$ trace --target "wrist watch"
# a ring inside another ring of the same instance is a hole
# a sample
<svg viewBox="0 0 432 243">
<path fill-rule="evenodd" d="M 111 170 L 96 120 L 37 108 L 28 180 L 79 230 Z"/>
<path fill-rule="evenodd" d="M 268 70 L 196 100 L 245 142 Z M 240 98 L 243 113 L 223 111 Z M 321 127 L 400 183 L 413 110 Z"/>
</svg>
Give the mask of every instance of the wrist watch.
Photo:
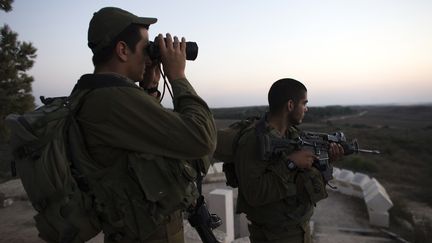
<svg viewBox="0 0 432 243">
<path fill-rule="evenodd" d="M 294 162 L 294 161 L 287 159 L 289 160 L 284 161 L 286 162 L 286 165 L 290 171 L 292 171 L 296 169 L 297 169 L 297 167 Z"/>
</svg>

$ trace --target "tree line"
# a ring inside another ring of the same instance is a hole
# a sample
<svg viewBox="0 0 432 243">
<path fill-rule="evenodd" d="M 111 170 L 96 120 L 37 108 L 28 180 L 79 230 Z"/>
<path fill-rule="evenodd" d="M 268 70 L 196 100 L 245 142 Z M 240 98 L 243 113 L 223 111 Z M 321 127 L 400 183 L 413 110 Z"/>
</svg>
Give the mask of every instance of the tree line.
<svg viewBox="0 0 432 243">
<path fill-rule="evenodd" d="M 211 109 L 215 119 L 239 120 L 261 115 L 268 110 L 268 106 L 251 106 L 247 107 L 220 108 Z M 323 107 L 308 107 L 308 111 L 303 121 L 307 123 L 312 122 L 317 122 L 333 116 L 339 116 L 355 114 L 357 111 L 355 108 L 347 106 L 327 106 Z"/>
<path fill-rule="evenodd" d="M 35 108 L 34 99 L 32 92 L 32 83 L 35 79 L 26 73 L 29 69 L 33 67 L 36 56 L 37 49 L 33 46 L 31 42 L 23 42 L 18 40 L 18 34 L 11 29 L 5 22 L 0 29 L 1 36 L 0 43 L 0 139 L 4 138 L 6 134 L 4 126 L 4 120 L 7 115 L 11 113 L 23 113 Z M 0 9 L 6 12 L 12 11 L 12 6 L 13 0 L 0 0 Z"/>
</svg>

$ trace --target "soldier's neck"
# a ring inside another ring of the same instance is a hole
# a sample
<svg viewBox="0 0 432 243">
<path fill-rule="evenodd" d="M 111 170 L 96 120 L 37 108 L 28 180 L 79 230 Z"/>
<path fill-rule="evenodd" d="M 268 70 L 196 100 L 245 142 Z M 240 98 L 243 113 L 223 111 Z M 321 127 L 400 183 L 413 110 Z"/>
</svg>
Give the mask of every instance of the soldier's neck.
<svg viewBox="0 0 432 243">
<path fill-rule="evenodd" d="M 287 118 L 283 113 L 279 114 L 276 114 L 268 113 L 267 117 L 267 121 L 271 127 L 272 127 L 278 130 L 281 134 L 285 135 L 292 124 L 290 124 Z"/>
</svg>

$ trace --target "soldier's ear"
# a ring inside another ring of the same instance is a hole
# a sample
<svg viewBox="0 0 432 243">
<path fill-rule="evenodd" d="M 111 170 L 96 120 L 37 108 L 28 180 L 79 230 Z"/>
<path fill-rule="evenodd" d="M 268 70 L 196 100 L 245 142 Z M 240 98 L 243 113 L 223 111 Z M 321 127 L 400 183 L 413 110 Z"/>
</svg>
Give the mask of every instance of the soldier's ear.
<svg viewBox="0 0 432 243">
<path fill-rule="evenodd" d="M 294 101 L 290 99 L 287 103 L 286 109 L 287 107 L 288 112 L 292 112 L 293 111 L 295 107 L 295 103 Z"/>
<path fill-rule="evenodd" d="M 121 41 L 118 41 L 115 47 L 116 56 L 123 62 L 126 62 L 128 58 L 128 54 L 130 51 L 130 50 L 125 42 Z"/>
</svg>

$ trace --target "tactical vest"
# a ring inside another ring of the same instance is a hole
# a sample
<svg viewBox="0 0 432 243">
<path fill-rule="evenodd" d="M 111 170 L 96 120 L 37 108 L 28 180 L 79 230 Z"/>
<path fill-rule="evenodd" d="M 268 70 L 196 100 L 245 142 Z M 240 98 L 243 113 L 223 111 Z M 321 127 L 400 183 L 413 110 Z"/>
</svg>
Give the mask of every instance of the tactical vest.
<svg viewBox="0 0 432 243">
<path fill-rule="evenodd" d="M 120 155 L 111 166 L 104 168 L 89 167 L 83 171 L 95 195 L 95 207 L 101 219 L 105 235 L 113 241 L 120 240 L 124 237 L 143 240 L 152 234 L 158 226 L 164 223 L 172 213 L 178 210 L 186 209 L 198 198 L 199 194 L 194 182 L 197 176 L 197 170 L 188 162 L 147 153 L 137 153 L 117 149 Z M 89 85 L 94 82 L 126 82 L 120 78 L 111 75 L 99 76 L 83 76 L 79 82 Z M 126 88 L 137 88 L 135 85 Z"/>
<path fill-rule="evenodd" d="M 296 192 L 294 196 L 284 198 L 279 201 L 256 207 L 249 205 L 241 193 L 241 188 L 239 188 L 239 192 L 237 208 L 237 213 L 246 213 L 248 219 L 254 224 L 269 228 L 275 228 L 294 229 L 304 225 L 305 222 L 309 220 L 313 213 L 313 207 L 315 203 L 327 196 L 324 182 L 320 173 L 317 169 L 313 168 L 310 170 L 297 170 L 285 175 L 279 175 L 292 182 L 292 186 L 291 190 Z M 250 130 L 240 139 L 254 143 L 253 147 L 260 151 L 262 143 L 259 138 L 260 134 L 256 134 L 262 131 L 261 135 L 270 136 L 268 127 L 261 127 L 260 129 Z M 281 155 L 277 156 L 272 156 L 270 160 L 261 162 L 270 164 L 273 163 L 284 163 L 284 156 Z M 291 127 L 289 131 L 289 139 L 299 137 L 299 132 L 295 127 Z M 295 150 L 295 146 L 288 146 L 283 153 L 288 154 Z M 260 121 L 256 126 L 265 126 L 264 122 Z M 275 174 L 283 172 L 275 171 Z M 243 151 L 246 152 L 253 152 L 251 151 Z"/>
</svg>

